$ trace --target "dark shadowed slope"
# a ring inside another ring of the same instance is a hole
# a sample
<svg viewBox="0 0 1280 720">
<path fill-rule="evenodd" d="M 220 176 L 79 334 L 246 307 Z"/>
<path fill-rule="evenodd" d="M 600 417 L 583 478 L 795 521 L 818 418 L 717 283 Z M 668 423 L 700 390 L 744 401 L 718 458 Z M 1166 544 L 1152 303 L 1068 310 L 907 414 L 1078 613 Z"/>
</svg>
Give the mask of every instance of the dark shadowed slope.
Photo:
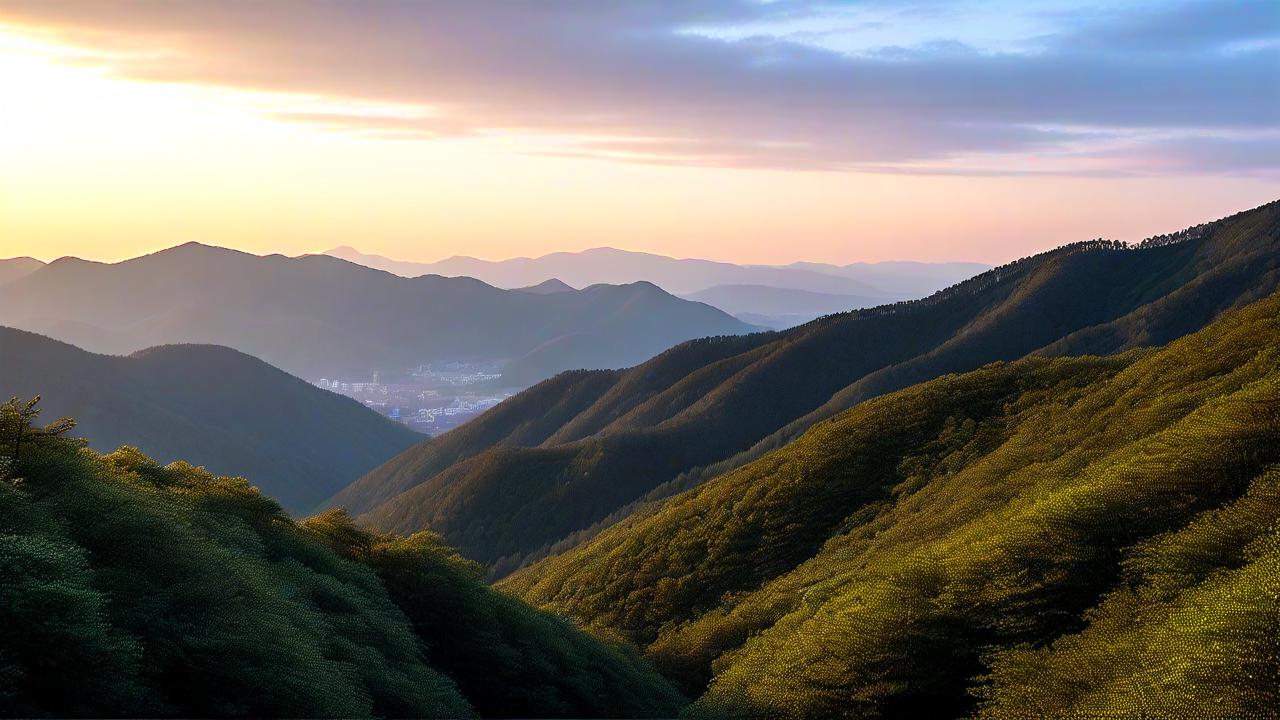
<svg viewBox="0 0 1280 720">
<path fill-rule="evenodd" d="M 964 372 L 996 360 L 1012 360 L 1034 352 L 1066 353 L 1059 340 L 1089 336 L 1112 337 L 1106 351 L 1164 342 L 1275 288 L 1280 277 L 1280 202 L 1127 249 L 1112 243 L 1079 243 L 1003 266 L 919 302 L 903 303 L 829 317 L 785 332 L 689 342 L 622 373 L 574 375 L 528 390 L 520 402 L 498 407 L 478 420 L 487 431 L 426 441 L 370 473 L 335 499 L 378 527 L 404 531 L 425 527 L 435 528 L 467 555 L 506 571 L 573 535 L 626 514 L 635 502 L 683 489 L 779 447 L 814 424 L 869 398 L 952 372 Z M 531 408 L 559 407 L 561 395 L 582 383 L 573 396 L 583 405 L 555 429 L 539 424 L 537 433 L 512 434 L 507 428 L 529 428 Z"/>
<path fill-rule="evenodd" d="M 941 378 L 868 401 L 812 428 L 793 443 L 620 522 L 583 546 L 524 569 L 502 585 L 529 601 L 631 638 L 699 700 L 694 715 L 758 717 L 958 717 L 976 710 L 988 717 L 1158 717 L 1208 714 L 1223 717 L 1268 716 L 1280 700 L 1277 592 L 1280 578 L 1280 299 L 1277 292 L 1159 350 L 1135 350 L 1109 357 L 1031 358 Z"/>
<path fill-rule="evenodd" d="M 85 451 L 54 429 L 19 421 L 26 404 L 0 409 L 0 655 L 0 715 L 7 717 L 409 717 L 675 717 L 684 700 L 632 650 L 596 640 L 567 623 L 484 586 L 476 568 L 426 532 L 407 538 L 371 535 L 336 511 L 297 524 L 242 479 L 218 477 L 180 461 L 164 468 L 130 447 L 105 455 Z"/>
<path fill-rule="evenodd" d="M 217 346 L 189 345 L 155 347 L 126 357 L 95 355 L 49 338 L 9 328 L 0 328 L 0 393 L 4 398 L 42 395 L 46 416 L 74 416 L 97 450 L 110 451 L 123 444 L 138 447 L 165 463 L 181 458 L 219 473 L 245 476 L 263 484 L 261 489 L 293 512 L 310 512 L 326 497 L 422 437 L 349 399 L 323 390 L 237 351 Z"/>
<path fill-rule="evenodd" d="M 751 327 L 716 309 L 670 296 L 651 285 L 600 286 L 579 292 L 535 294 L 497 289 L 474 279 L 431 276 L 407 279 L 326 256 L 261 256 L 191 243 L 113 265 L 68 258 L 58 260 L 22 279 L 0 286 L 0 323 L 47 334 L 95 351 L 122 353 L 157 344 L 198 342 L 232 346 L 309 380 L 339 374 L 362 378 L 379 369 L 385 378 L 431 361 L 521 359 L 549 344 L 562 348 L 519 363 L 514 370 L 533 381 L 573 367 L 620 367 L 637 363 L 683 340 L 704 335 L 750 331 Z M 575 336 L 593 339 L 577 345 L 561 341 Z M 659 319 L 640 311 L 661 312 Z M 590 348 L 589 356 L 573 349 Z"/>
<path fill-rule="evenodd" d="M 0 259 L 0 285 L 22 278 L 44 266 L 44 262 L 28 257 L 17 257 L 6 259 Z"/>
</svg>

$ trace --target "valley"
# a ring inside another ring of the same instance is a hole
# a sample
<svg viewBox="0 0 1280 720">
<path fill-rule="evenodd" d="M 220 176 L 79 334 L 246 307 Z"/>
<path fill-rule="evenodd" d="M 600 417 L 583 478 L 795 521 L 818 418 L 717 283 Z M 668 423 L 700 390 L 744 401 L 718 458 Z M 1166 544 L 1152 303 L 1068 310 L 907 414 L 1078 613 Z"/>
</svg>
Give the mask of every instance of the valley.
<svg viewBox="0 0 1280 720">
<path fill-rule="evenodd" d="M 297 0 L 0 0 L 0 719 L 543 720 L 1280 720 L 1280 3 L 1275 0 L 949 0 L 510 1 Z"/>
</svg>

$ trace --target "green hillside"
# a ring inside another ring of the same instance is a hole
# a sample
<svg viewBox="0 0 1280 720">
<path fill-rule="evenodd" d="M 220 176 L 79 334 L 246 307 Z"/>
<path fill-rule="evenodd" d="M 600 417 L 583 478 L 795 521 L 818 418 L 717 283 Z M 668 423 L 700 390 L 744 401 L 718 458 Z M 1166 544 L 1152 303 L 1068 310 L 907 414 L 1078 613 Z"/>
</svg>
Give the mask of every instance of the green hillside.
<svg viewBox="0 0 1280 720">
<path fill-rule="evenodd" d="M 81 431 L 99 451 L 110 451 L 122 445 L 134 446 L 163 463 L 181 459 L 217 473 L 251 478 L 262 490 L 293 513 L 309 513 L 333 493 L 423 437 L 351 399 L 320 389 L 248 355 L 223 347 L 204 345 L 161 346 L 125 356 L 99 355 L 35 334 L 0 326 L 0 399 L 41 395 L 46 414 L 76 417 Z"/>
<path fill-rule="evenodd" d="M 1078 243 L 999 267 L 924 300 L 834 315 L 785 332 L 692 341 L 620 373 L 560 376 L 489 412 L 469 431 L 425 441 L 379 467 L 332 499 L 373 526 L 400 533 L 430 526 L 467 556 L 491 565 L 496 576 L 573 543 L 641 507 L 740 466 L 790 442 L 812 426 L 863 401 L 944 375 L 1037 353 L 1049 356 L 1115 352 L 1168 342 L 1280 287 L 1280 206 L 1279 202 L 1129 247 L 1106 241 Z"/>
<path fill-rule="evenodd" d="M 261 717 L 672 716 L 684 701 L 632 651 L 606 644 L 481 584 L 478 569 L 426 533 L 404 538 L 369 534 L 335 511 L 298 524 L 241 479 L 218 477 L 181 462 L 162 467 L 130 447 L 102 456 L 65 437 L 70 422 L 33 428 L 26 405 L 14 402 L 0 409 L 0 636 L 0 715 L 8 717 Z"/>
<path fill-rule="evenodd" d="M 1030 358 L 938 379 L 865 402 L 814 427 L 793 443 L 610 527 L 585 545 L 521 571 L 502 585 L 533 603 L 630 638 L 697 699 L 693 714 L 798 717 L 1073 716 L 1259 716 L 1280 705 L 1280 398 L 1280 296 L 1278 292 L 1165 347 L 1105 357 Z"/>
</svg>

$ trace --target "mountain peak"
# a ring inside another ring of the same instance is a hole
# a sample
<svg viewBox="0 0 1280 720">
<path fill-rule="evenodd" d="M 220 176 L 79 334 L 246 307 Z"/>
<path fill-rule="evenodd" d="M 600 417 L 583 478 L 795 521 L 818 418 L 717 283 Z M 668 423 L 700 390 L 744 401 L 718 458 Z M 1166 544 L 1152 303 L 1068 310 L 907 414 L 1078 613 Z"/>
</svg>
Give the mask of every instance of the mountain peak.
<svg viewBox="0 0 1280 720">
<path fill-rule="evenodd" d="M 522 288 L 518 288 L 514 291 L 535 294 L 552 294 L 568 292 L 576 292 L 577 289 L 557 278 L 552 278 L 535 285 Z"/>
</svg>

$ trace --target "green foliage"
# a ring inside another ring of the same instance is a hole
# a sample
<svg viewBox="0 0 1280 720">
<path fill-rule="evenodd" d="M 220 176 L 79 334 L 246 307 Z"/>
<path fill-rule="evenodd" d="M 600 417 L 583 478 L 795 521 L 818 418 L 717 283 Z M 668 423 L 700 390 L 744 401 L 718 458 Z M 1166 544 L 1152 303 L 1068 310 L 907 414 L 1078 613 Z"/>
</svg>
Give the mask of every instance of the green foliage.
<svg viewBox="0 0 1280 720">
<path fill-rule="evenodd" d="M 1007 264 L 928 298 L 831 316 L 785 332 L 689 342 L 621 373 L 563 375 L 496 408 L 482 420 L 484 426 L 435 438 L 394 458 L 337 498 L 362 520 L 381 529 L 406 533 L 429 527 L 499 575 L 592 537 L 603 528 L 675 494 L 750 463 L 798 438 L 807 430 L 867 400 L 948 374 L 970 372 L 990 363 L 1038 354 L 1050 357 L 1111 353 L 1164 343 L 1203 327 L 1225 312 L 1280 288 L 1280 202 L 1131 248 L 1111 241 L 1081 242 Z"/>
<path fill-rule="evenodd" d="M 501 585 L 534 603 L 625 634 L 697 699 L 692 714 L 797 717 L 955 716 L 978 712 L 994 717 L 1063 716 L 1255 715 L 1275 707 L 1280 638 L 1280 535 L 1280 298 L 1277 293 L 1157 351 L 1135 351 L 1108 358 L 1026 359 L 936 380 L 860 404 L 773 453 L 625 520 L 574 551 L 526 568 Z"/>
<path fill-rule="evenodd" d="M 430 663 L 452 677 L 482 716 L 605 717 L 623 712 L 633 717 L 669 715 L 685 701 L 664 681 L 651 671 L 632 649 L 595 640 L 571 627 L 565 620 L 537 611 L 512 596 L 492 591 L 479 582 L 481 570 L 477 564 L 462 558 L 432 533 L 422 532 L 407 538 L 372 535 L 360 529 L 341 511 L 332 511 L 304 523 L 344 555 L 360 558 L 378 574 L 391 598 L 403 609 L 419 636 L 423 638 Z"/>
<path fill-rule="evenodd" d="M 162 467 L 131 447 L 101 456 L 59 436 L 67 424 L 32 428 L 35 406 L 13 401 L 0 412 L 0 430 L 25 441 L 0 443 L 9 476 L 0 485 L 0 574 L 6 581 L 0 600 L 0 716 L 388 717 L 460 717 L 479 711 L 494 715 L 592 714 L 601 702 L 626 715 L 672 714 L 681 700 L 644 662 L 482 586 L 473 569 L 428 538 L 372 537 L 342 517 L 323 516 L 300 526 L 242 479 L 219 477 L 182 462 Z M 556 674 L 514 671 L 528 657 L 551 658 Z M 491 673 L 508 685 L 506 694 L 467 698 L 468 690 L 483 691 Z M 596 687 L 606 677 L 610 692 L 574 694 L 561 688 Z M 499 632 L 464 619 L 470 614 L 490 619 Z"/>
</svg>

